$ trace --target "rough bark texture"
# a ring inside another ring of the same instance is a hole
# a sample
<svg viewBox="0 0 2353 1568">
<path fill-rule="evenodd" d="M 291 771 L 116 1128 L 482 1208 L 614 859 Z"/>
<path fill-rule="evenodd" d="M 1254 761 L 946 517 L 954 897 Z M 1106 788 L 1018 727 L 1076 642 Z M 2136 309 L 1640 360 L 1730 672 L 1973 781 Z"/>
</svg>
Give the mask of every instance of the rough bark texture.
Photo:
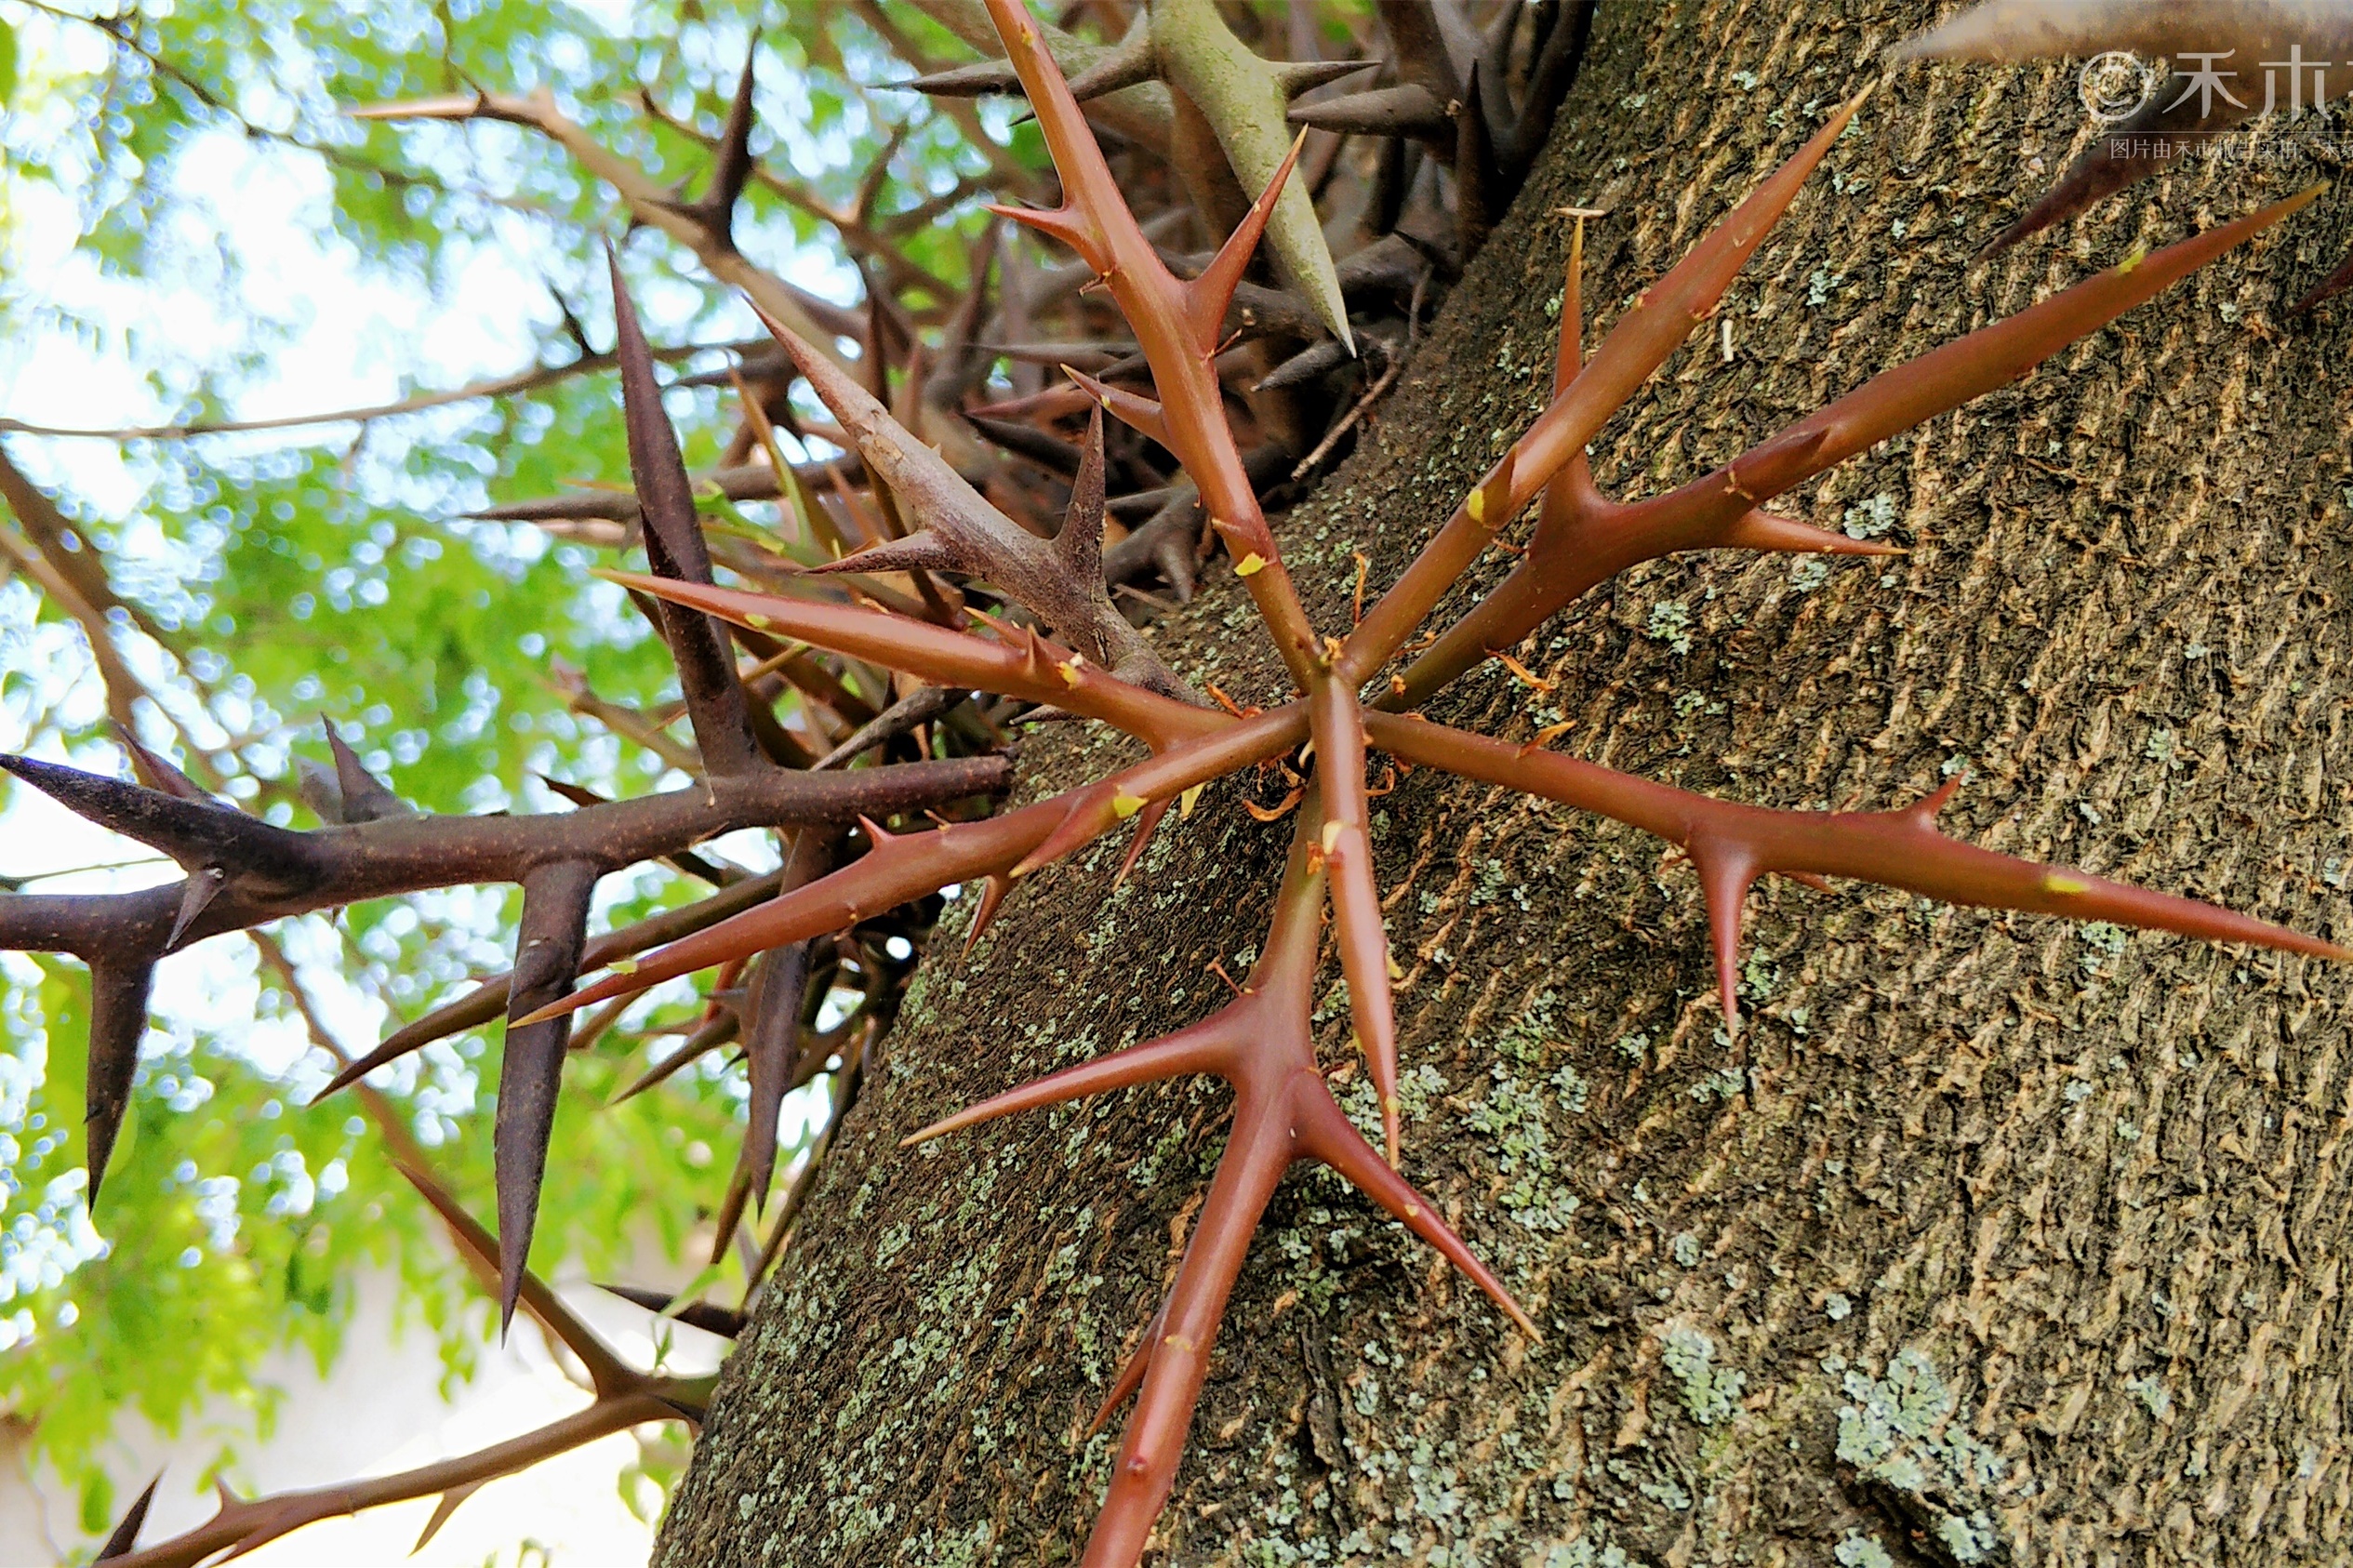
<svg viewBox="0 0 2353 1568">
<path fill-rule="evenodd" d="M 1855 890 L 1761 889 L 1752 904 L 1747 1030 L 1723 1038 L 1695 884 L 1642 837 L 1514 797 L 1416 775 L 1380 804 L 1408 1084 L 1405 1165 L 1547 1327 L 1533 1351 L 1432 1255 L 1323 1176 L 1296 1176 L 1278 1198 L 1238 1292 L 1154 1561 L 1173 1564 L 2076 1563 L 2345 1561 L 2353 1553 L 2343 1268 L 2353 1205 L 2346 976 L 2314 963 Z M 1898 804 L 1967 767 L 1951 831 L 2344 937 L 2352 802 L 2344 784 L 2346 312 L 2305 325 L 2283 312 L 2342 247 L 2341 200 L 2201 274 L 2025 381 L 1846 467 L 1788 509 L 1910 545 L 1894 563 L 1710 557 L 1645 567 L 1542 631 L 1522 655 L 1561 684 L 1540 696 L 1490 669 L 1445 698 L 1442 716 L 1511 737 L 1568 718 L 1581 755 L 1770 805 Z M 1222 1134 L 1223 1089 L 1176 1087 L 1011 1121 L 908 1153 L 901 1134 L 1017 1079 L 1200 1017 L 1255 945 L 1287 827 L 1255 824 L 1229 781 L 1116 892 L 1117 844 L 1038 880 L 967 961 L 952 913 L 821 1182 L 785 1270 L 729 1370 L 663 1539 L 662 1564 L 1039 1563 L 1076 1556 L 1111 1448 L 1073 1439 L 1154 1307 Z M 1544 398 L 1571 202 L 1611 209 L 1589 235 L 1589 314 L 1606 322 L 1938 7 L 1902 0 L 1607 6 L 1593 60 L 1538 172 L 1360 453 L 1283 534 L 1323 622 L 1345 618 L 1355 547 L 1385 579 Z M 1707 328 L 1594 448 L 1604 485 L 1639 492 L 1689 475 L 1889 365 L 2118 259 L 2294 189 L 2311 166 L 2185 165 L 2077 226 L 1984 266 L 1970 259 L 2088 136 L 2069 68 L 1908 72 L 1883 88 Z M 1159 634 L 1184 672 L 1270 696 L 1278 679 L 1229 573 Z M 1039 791 L 1107 761 L 1063 730 L 1027 758 Z M 1329 1005 L 1326 1059 L 1344 1061 L 1346 1006 Z"/>
</svg>

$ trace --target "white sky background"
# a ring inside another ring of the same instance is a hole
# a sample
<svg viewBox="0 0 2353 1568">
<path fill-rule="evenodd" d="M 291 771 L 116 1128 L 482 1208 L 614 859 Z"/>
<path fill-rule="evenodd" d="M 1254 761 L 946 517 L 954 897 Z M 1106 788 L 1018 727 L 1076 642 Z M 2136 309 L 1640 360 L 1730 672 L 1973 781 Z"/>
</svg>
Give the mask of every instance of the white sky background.
<svg viewBox="0 0 2353 1568">
<path fill-rule="evenodd" d="M 185 189 L 221 214 L 246 270 L 246 299 L 223 299 L 200 278 L 108 279 L 72 248 L 78 223 L 70 196 L 20 182 L 10 193 L 20 272 L 12 285 L 110 324 L 165 329 L 192 359 L 237 347 L 245 310 L 301 322 L 299 346 L 278 362 L 299 374 L 242 387 L 230 414 L 248 419 L 391 400 L 411 386 L 450 386 L 528 365 L 538 349 L 532 324 L 552 312 L 531 247 L 549 240 L 531 219 L 514 216 L 505 245 L 475 247 L 457 286 L 440 296 L 360 272 L 321 219 L 328 184 L 310 156 L 222 131 L 174 166 Z M 408 1351 L 366 1344 L 389 1323 L 388 1312 L 362 1313 L 335 1382 L 339 1470 L 321 1474 L 322 1444 L 293 1418 L 282 1442 L 248 1451 L 247 1472 L 267 1488 L 321 1483 L 353 1472 L 397 1469 L 511 1435 L 585 1402 L 536 1347 L 484 1358 L 485 1375 L 459 1408 L 420 1425 L 416 1378 L 434 1367 L 429 1335 L 412 1328 Z M 614 1482 L 635 1445 L 617 1438 L 519 1479 L 495 1483 L 465 1505 L 426 1555 L 406 1558 L 429 1502 L 307 1531 L 250 1559 L 257 1563 L 482 1563 L 487 1551 L 535 1538 L 565 1568 L 631 1568 L 645 1561 L 652 1535 L 620 1507 Z M 48 425 L 108 427 L 155 422 L 173 411 L 155 406 L 128 353 L 126 330 L 94 344 L 60 333 L 0 342 L 0 414 Z M 158 971 L 156 1017 L 233 1023 L 248 1033 L 257 1060 L 278 1066 L 308 1048 L 297 1019 L 252 1025 L 250 949 L 224 937 L 166 961 Z M 87 825 L 31 790 L 17 789 L 0 817 L 0 873 L 20 875 L 149 857 L 145 849 Z M 51 480 L 98 514 L 127 517 L 147 498 L 138 477 L 109 443 L 11 438 L 11 453 L 38 479 Z M 78 632 L 50 627 L 33 649 L 45 708 L 60 698 L 77 718 L 103 714 L 98 681 Z M 381 1013 L 342 986 L 331 967 L 305 966 L 304 977 L 339 1037 L 366 1045 L 379 1036 Z M 200 1418 L 146 1535 L 150 1540 L 200 1519 L 207 1508 L 184 1488 L 212 1443 Z M 9 6 L 33 81 L 44 48 L 75 60 L 104 46 L 89 30 L 54 30 Z M 159 860 L 130 870 L 44 880 L 42 892 L 115 890 L 176 879 L 176 868 Z M 806 287 L 839 296 L 840 274 L 827 256 L 809 254 L 787 269 Z M 298 442 L 349 442 L 352 426 L 282 436 L 214 438 L 262 447 Z M 0 751 L 27 743 L 21 714 L 0 710 Z M 29 614 L 22 581 L 0 591 L 0 621 Z M 627 0 L 585 0 L 614 27 L 627 20 Z M 50 1530 L 71 1539 L 71 1499 L 51 1503 Z M 367 1365 L 377 1380 L 352 1386 L 353 1365 Z M 132 1438 L 142 1454 L 161 1457 L 157 1445 Z"/>
</svg>

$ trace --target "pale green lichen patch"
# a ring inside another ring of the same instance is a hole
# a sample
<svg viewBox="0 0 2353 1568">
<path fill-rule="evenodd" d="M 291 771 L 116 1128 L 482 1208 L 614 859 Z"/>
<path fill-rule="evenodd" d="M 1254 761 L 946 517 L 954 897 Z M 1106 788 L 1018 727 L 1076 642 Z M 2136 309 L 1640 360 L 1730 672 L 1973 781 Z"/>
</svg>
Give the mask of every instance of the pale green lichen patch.
<svg viewBox="0 0 2353 1568">
<path fill-rule="evenodd" d="M 2004 1472 L 2002 1458 L 1965 1430 L 1967 1411 L 1923 1351 L 1908 1348 L 1892 1358 L 1883 1378 L 1874 1379 L 1858 1368 L 1845 1371 L 1844 1390 L 1853 1402 L 1840 1410 L 1836 1455 L 1868 1478 L 1908 1495 L 1934 1522 L 1932 1527 L 1955 1561 L 1966 1565 L 1997 1561 L 2004 1552 L 2001 1534 L 1982 1500 Z"/>
<path fill-rule="evenodd" d="M 2138 1397 L 2153 1416 L 2163 1420 L 2172 1409 L 2173 1396 L 2160 1376 L 2152 1374 L 2126 1380 L 2125 1388 Z"/>
<path fill-rule="evenodd" d="M 1435 1067 L 1424 1062 L 1400 1071 L 1398 1088 L 1402 1118 L 1408 1125 L 1427 1120 L 1433 1101 L 1449 1090 L 1448 1081 Z M 1377 1101 L 1368 1077 L 1361 1074 L 1336 1096 L 1349 1119 L 1367 1138 L 1377 1143 L 1382 1136 Z"/>
<path fill-rule="evenodd" d="M 1859 540 L 1880 538 L 1892 531 L 1900 514 L 1897 499 L 1893 494 L 1881 492 L 1844 510 L 1841 529 L 1849 538 Z"/>
<path fill-rule="evenodd" d="M 1851 1535 L 1837 1545 L 1833 1555 L 1841 1568 L 1894 1568 L 1894 1561 L 1875 1535 Z"/>
<path fill-rule="evenodd" d="M 1500 1062 L 1490 1070 L 1495 1083 L 1487 1096 L 1463 1114 L 1464 1123 L 1491 1140 L 1496 1149 L 1496 1169 L 1509 1181 L 1497 1201 L 1517 1223 L 1535 1231 L 1564 1230 L 1582 1202 L 1560 1178 L 1560 1168 L 1551 1156 L 1546 1096 L 1512 1077 Z"/>
<path fill-rule="evenodd" d="M 2087 977 L 2102 974 L 2112 961 L 2123 953 L 2129 942 L 2129 933 L 2120 926 L 2105 922 L 2089 922 L 2076 929 L 2084 950 L 2079 954 L 2079 964 Z"/>
<path fill-rule="evenodd" d="M 1747 1374 L 1740 1369 L 1717 1367 L 1715 1361 L 1719 1348 L 1713 1338 L 1693 1327 L 1680 1325 L 1668 1329 L 1661 1336 L 1661 1359 L 1668 1371 L 1680 1381 L 1682 1402 L 1691 1417 L 1705 1427 L 1723 1420 L 1733 1414 L 1746 1387 Z"/>
<path fill-rule="evenodd" d="M 1711 1071 L 1691 1086 L 1687 1092 L 1692 1099 L 1704 1101 L 1712 1097 L 1728 1101 L 1741 1095 L 1747 1088 L 1747 1076 L 1740 1069 L 1728 1067 Z"/>
<path fill-rule="evenodd" d="M 1690 611 L 1682 602 L 1669 600 L 1658 603 L 1652 607 L 1645 627 L 1645 634 L 1653 640 L 1666 644 L 1678 654 L 1688 654 L 1692 647 Z"/>
<path fill-rule="evenodd" d="M 1575 1541 L 1553 1544 L 1541 1561 L 1541 1568 L 1632 1568 L 1634 1561 L 1623 1548 L 1614 1544 L 1598 1545 L 1589 1538 L 1582 1537 Z"/>
</svg>

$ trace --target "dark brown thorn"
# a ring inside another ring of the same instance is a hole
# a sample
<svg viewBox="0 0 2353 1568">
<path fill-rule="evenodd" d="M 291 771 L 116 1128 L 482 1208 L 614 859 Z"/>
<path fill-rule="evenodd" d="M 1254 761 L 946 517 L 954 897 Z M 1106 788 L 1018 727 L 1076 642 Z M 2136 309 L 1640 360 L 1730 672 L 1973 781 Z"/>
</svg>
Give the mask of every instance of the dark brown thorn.
<svg viewBox="0 0 2353 1568">
<path fill-rule="evenodd" d="M 1470 69 L 1465 96 L 1456 118 L 1456 140 L 1454 152 L 1456 211 L 1456 250 L 1458 264 L 1467 265 L 1485 243 L 1501 213 L 1503 172 L 1497 166 L 1496 148 L 1482 99 L 1487 91 L 1480 66 L 1475 62 Z"/>
<path fill-rule="evenodd" d="M 1098 586 L 1103 580 L 1102 550 L 1106 513 L 1105 445 L 1101 405 L 1090 406 L 1088 425 L 1061 527 L 1053 540 L 1055 550 L 1077 583 Z"/>
<path fill-rule="evenodd" d="M 1337 60 L 1306 60 L 1274 63 L 1271 73 L 1274 80 L 1286 98 L 1295 97 L 1350 75 L 1384 64 L 1376 58 Z"/>
<path fill-rule="evenodd" d="M 681 850 L 660 857 L 675 869 L 717 887 L 725 887 L 742 880 L 745 874 L 739 868 L 716 863 L 690 850 Z M 552 792 L 577 807 L 607 804 L 609 798 L 583 786 L 552 777 L 543 773 L 534 773 L 535 777 Z"/>
<path fill-rule="evenodd" d="M 811 969 L 811 943 L 805 939 L 771 950 L 760 959 L 744 1029 L 749 1092 L 748 1120 L 738 1167 L 716 1227 L 721 1239 L 712 1262 L 724 1256 L 725 1239 L 732 1237 L 746 1196 L 756 1216 L 764 1212 L 778 1157 L 781 1101 L 790 1091 Z M 804 830 L 795 837 L 787 863 L 786 888 L 800 887 L 824 874 L 832 862 L 831 834 L 818 830 Z"/>
<path fill-rule="evenodd" d="M 86 1079 L 86 1161 L 88 1173 L 88 1207 L 95 1212 L 102 1180 L 129 1101 L 140 1043 L 145 1031 L 153 964 L 145 961 L 119 964 L 102 958 L 90 963 L 91 1016 Z"/>
<path fill-rule="evenodd" d="M 450 1488 L 441 1495 L 432 1512 L 411 1549 L 411 1555 L 420 1552 L 434 1537 L 459 1506 L 478 1491 L 485 1482 L 476 1482 Z"/>
<path fill-rule="evenodd" d="M 2255 113 L 2252 107 L 2232 108 L 2227 92 L 2220 104 L 2212 104 L 2192 88 L 2192 77 L 2176 70 L 2136 113 L 2105 129 L 2027 212 L 1989 241 L 1973 259 L 1984 260 L 2044 230 L 2075 218 L 2110 195 L 2167 168 L 2175 157 L 2187 153 Z"/>
<path fill-rule="evenodd" d="M 1534 162 L 1562 104 L 1578 78 L 1601 0 L 1562 0 L 1554 17 L 1553 24 L 1538 45 L 1537 59 L 1528 73 L 1528 86 L 1516 114 L 1509 150 L 1509 166 L 1515 179 L 1522 177 Z"/>
<path fill-rule="evenodd" d="M 241 880 L 286 887 L 309 886 L 318 876 L 313 854 L 299 833 L 269 825 L 233 809 L 22 756 L 0 754 L 0 768 L 37 789 L 80 817 L 163 852 L 189 871 L 209 865 L 234 866 Z"/>
<path fill-rule="evenodd" d="M 384 783 L 366 771 L 357 756 L 342 739 L 333 721 L 323 717 L 322 721 L 335 764 L 337 783 L 340 797 L 340 821 L 351 824 L 419 815 Z"/>
<path fill-rule="evenodd" d="M 695 1302 L 678 1306 L 675 1297 L 664 1292 L 623 1284 L 600 1282 L 597 1288 L 655 1313 L 708 1333 L 732 1339 L 739 1336 L 746 1321 L 742 1313 L 711 1302 Z"/>
<path fill-rule="evenodd" d="M 1157 58 L 1152 40 L 1152 22 L 1147 8 L 1138 8 L 1129 28 L 1117 44 L 1107 50 L 1092 64 L 1068 79 L 1067 85 L 1073 99 L 1081 103 L 1154 80 L 1157 73 Z"/>
<path fill-rule="evenodd" d="M 118 741 L 128 754 L 135 775 L 148 788 L 189 801 L 212 804 L 212 797 L 178 767 L 142 744 L 128 727 L 118 723 L 113 725 Z"/>
<path fill-rule="evenodd" d="M 131 1552 L 149 1511 L 161 1480 L 160 1470 L 142 1491 L 100 1548 L 94 1561 L 101 1562 L 126 1556 Z"/>
<path fill-rule="evenodd" d="M 888 295 L 874 281 L 861 260 L 857 265 L 867 304 L 858 365 L 867 392 L 887 408 L 891 402 L 890 372 L 897 356 L 893 349 L 903 346 L 910 335 L 901 333 L 890 311 Z M 895 510 L 888 489 L 878 487 L 874 493 L 875 501 L 888 513 Z"/>
<path fill-rule="evenodd" d="M 1291 125 L 1339 133 L 1405 139 L 1434 144 L 1452 138 L 1456 130 L 1446 112 L 1446 104 L 1424 86 L 1413 84 L 1363 90 L 1314 103 L 1293 106 L 1286 116 Z"/>
<path fill-rule="evenodd" d="M 1197 489 L 1188 481 L 1171 487 L 1165 500 L 1139 525 L 1104 552 L 1106 579 L 1128 587 L 1126 579 L 1157 568 L 1176 591 L 1179 602 L 1189 602 L 1196 589 L 1196 553 L 1204 518 Z M 1115 516 L 1121 513 L 1122 500 L 1114 499 L 1108 508 Z M 1271 444 L 1259 449 L 1282 455 L 1282 448 Z"/>
<path fill-rule="evenodd" d="M 825 771 L 845 765 L 858 756 L 942 715 L 964 697 L 962 690 L 929 684 L 903 698 L 862 726 L 811 765 L 811 771 Z"/>
<path fill-rule="evenodd" d="M 1283 391 L 1307 385 L 1351 363 L 1351 358 L 1336 339 L 1325 339 L 1310 345 L 1286 359 L 1255 383 L 1252 390 L 1258 392 Z"/>
<path fill-rule="evenodd" d="M 569 1031 L 569 1016 L 524 1026 L 513 1021 L 565 995 L 579 969 L 592 896 L 600 872 L 592 861 L 558 861 L 533 868 L 523 880 L 523 903 L 494 1123 L 494 1163 L 499 1216 L 499 1308 L 502 1336 L 511 1322 L 532 1238 Z"/>
<path fill-rule="evenodd" d="M 1407 81 L 1423 84 L 1442 100 L 1456 97 L 1461 91 L 1462 74 L 1477 47 L 1458 15 L 1429 0 L 1384 0 L 1378 7 L 1383 26 L 1390 40 L 1392 60 L 1398 73 Z"/>
<path fill-rule="evenodd" d="M 1131 340 L 1107 340 L 1066 342 L 1036 341 L 976 342 L 973 351 L 985 355 L 1004 357 L 1019 364 L 1056 366 L 1068 363 L 1098 374 L 1112 365 L 1127 362 L 1139 353 L 1139 347 Z"/>
<path fill-rule="evenodd" d="M 1083 454 L 1069 444 L 1023 420 L 1001 419 L 975 411 L 964 411 L 962 417 L 991 443 L 1054 473 L 1066 477 L 1076 473 L 1083 460 Z"/>
<path fill-rule="evenodd" d="M 184 882 L 181 898 L 162 950 L 168 953 L 178 949 L 183 937 L 225 886 L 228 873 L 219 867 L 204 867 L 192 871 Z"/>
<path fill-rule="evenodd" d="M 603 357 L 603 352 L 592 345 L 587 327 L 565 293 L 552 279 L 542 277 L 551 298 L 558 307 L 561 326 L 566 339 L 571 344 L 578 360 L 587 361 Z"/>
<path fill-rule="evenodd" d="M 813 576 L 973 570 L 977 565 L 963 554 L 945 536 L 926 528 L 898 538 L 879 540 L 843 557 L 803 569 L 804 575 Z"/>
<path fill-rule="evenodd" d="M 315 1104 L 388 1064 L 431 1043 L 494 1020 L 506 1004 L 509 979 L 500 977 L 402 1027 L 366 1056 L 340 1069 L 311 1103 Z"/>
<path fill-rule="evenodd" d="M 642 533 L 653 575 L 700 584 L 711 583 L 711 560 L 674 432 L 664 412 L 646 342 L 621 275 L 617 252 L 606 249 L 616 319 L 616 357 L 619 369 L 631 464 L 643 523 Z M 658 606 L 658 623 L 670 646 L 702 764 L 711 775 L 739 775 L 763 764 L 725 631 L 716 620 L 685 606 L 665 601 Z"/>
<path fill-rule="evenodd" d="M 608 1107 L 618 1105 L 660 1084 L 694 1061 L 738 1040 L 740 1032 L 740 1018 L 731 1008 L 699 1028 L 678 1047 L 606 1102 Z"/>
<path fill-rule="evenodd" d="M 883 89 L 914 91 L 936 97 L 965 98 L 1018 93 L 1019 81 L 1009 60 L 991 60 L 970 63 L 901 81 L 879 84 Z"/>
</svg>

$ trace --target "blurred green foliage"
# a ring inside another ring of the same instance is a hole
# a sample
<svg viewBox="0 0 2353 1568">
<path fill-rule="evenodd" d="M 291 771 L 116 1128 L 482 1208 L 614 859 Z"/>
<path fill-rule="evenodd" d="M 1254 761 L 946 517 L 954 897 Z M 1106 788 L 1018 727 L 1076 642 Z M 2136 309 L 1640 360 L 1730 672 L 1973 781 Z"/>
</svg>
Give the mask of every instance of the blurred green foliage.
<svg viewBox="0 0 2353 1568">
<path fill-rule="evenodd" d="M 758 10 L 702 0 L 618 14 L 541 0 L 330 5 L 324 0 L 195 0 L 124 11 L 0 0 L 0 414 L 36 424 L 48 415 L 33 366 L 116 365 L 137 397 L 120 419 L 148 425 L 361 405 L 350 370 L 311 371 L 347 339 L 366 369 L 396 371 L 402 393 L 576 354 L 566 312 L 608 341 L 598 240 L 625 237 L 613 203 L 552 145 L 516 126 L 364 124 L 339 106 L 543 84 L 601 139 L 668 181 L 699 179 L 703 150 L 644 113 L 641 90 L 682 122 L 717 126 Z M 651 707 L 674 693 L 666 658 L 617 592 L 586 577 L 591 551 L 524 526 L 465 522 L 469 509 L 628 473 L 614 387 L 592 374 L 511 400 L 259 435 L 103 443 L 6 435 L 7 455 L 49 487 L 147 629 L 115 628 L 153 698 L 139 704 L 145 738 L 233 797 L 294 826 L 313 820 L 290 791 L 296 756 L 324 759 L 323 715 L 407 799 L 434 810 L 550 809 L 535 771 L 624 794 L 657 787 L 661 764 L 571 713 L 551 676 L 561 660 L 609 699 Z M 325 1365 L 337 1354 L 360 1269 L 392 1269 L 456 1375 L 483 1341 L 486 1312 L 354 1096 L 306 1104 L 330 1070 L 284 977 L 240 937 L 218 938 L 166 964 L 130 1115 L 93 1226 L 79 1173 L 86 975 L 72 960 L 0 954 L 0 1406 L 33 1425 L 36 1461 L 80 1497 L 82 1528 L 101 1534 L 129 1492 L 118 1425 L 127 1415 L 179 1431 L 202 1406 L 228 1474 L 246 1436 L 269 1431 L 275 1395 L 254 1377 L 262 1356 L 293 1346 Z M 613 1110 L 604 1103 L 640 1064 L 608 1043 L 567 1071 L 535 1259 L 612 1267 L 652 1239 L 676 1255 L 725 1179 L 743 1097 L 738 1070 L 713 1066 Z M 866 168 L 890 152 L 877 213 L 910 209 L 987 166 L 958 126 L 912 99 L 859 86 L 906 73 L 853 7 L 799 7 L 761 39 L 761 156 L 823 203 L 850 206 Z M 457 890 L 290 923 L 279 934 L 321 1019 L 353 1051 L 507 961 L 516 904 L 512 889 Z M 57 606 L 0 569 L 0 744 L 120 772 L 86 644 Z M 390 1111 L 464 1200 L 486 1216 L 495 1038 L 472 1034 L 381 1073 Z M 750 335 L 753 320 L 664 241 L 637 234 L 623 256 L 657 339 L 708 344 Z M 747 253 L 810 287 L 847 298 L 856 280 L 824 223 L 755 184 L 738 229 Z M 961 286 L 977 196 L 917 233 L 909 259 Z M 690 896 L 671 875 L 655 869 L 607 880 L 608 925 Z M 724 438 L 717 398 L 671 398 L 696 464 Z M 965 54 L 911 12 L 897 23 L 948 60 Z M 675 990 L 635 1014 L 681 1012 Z"/>
</svg>

